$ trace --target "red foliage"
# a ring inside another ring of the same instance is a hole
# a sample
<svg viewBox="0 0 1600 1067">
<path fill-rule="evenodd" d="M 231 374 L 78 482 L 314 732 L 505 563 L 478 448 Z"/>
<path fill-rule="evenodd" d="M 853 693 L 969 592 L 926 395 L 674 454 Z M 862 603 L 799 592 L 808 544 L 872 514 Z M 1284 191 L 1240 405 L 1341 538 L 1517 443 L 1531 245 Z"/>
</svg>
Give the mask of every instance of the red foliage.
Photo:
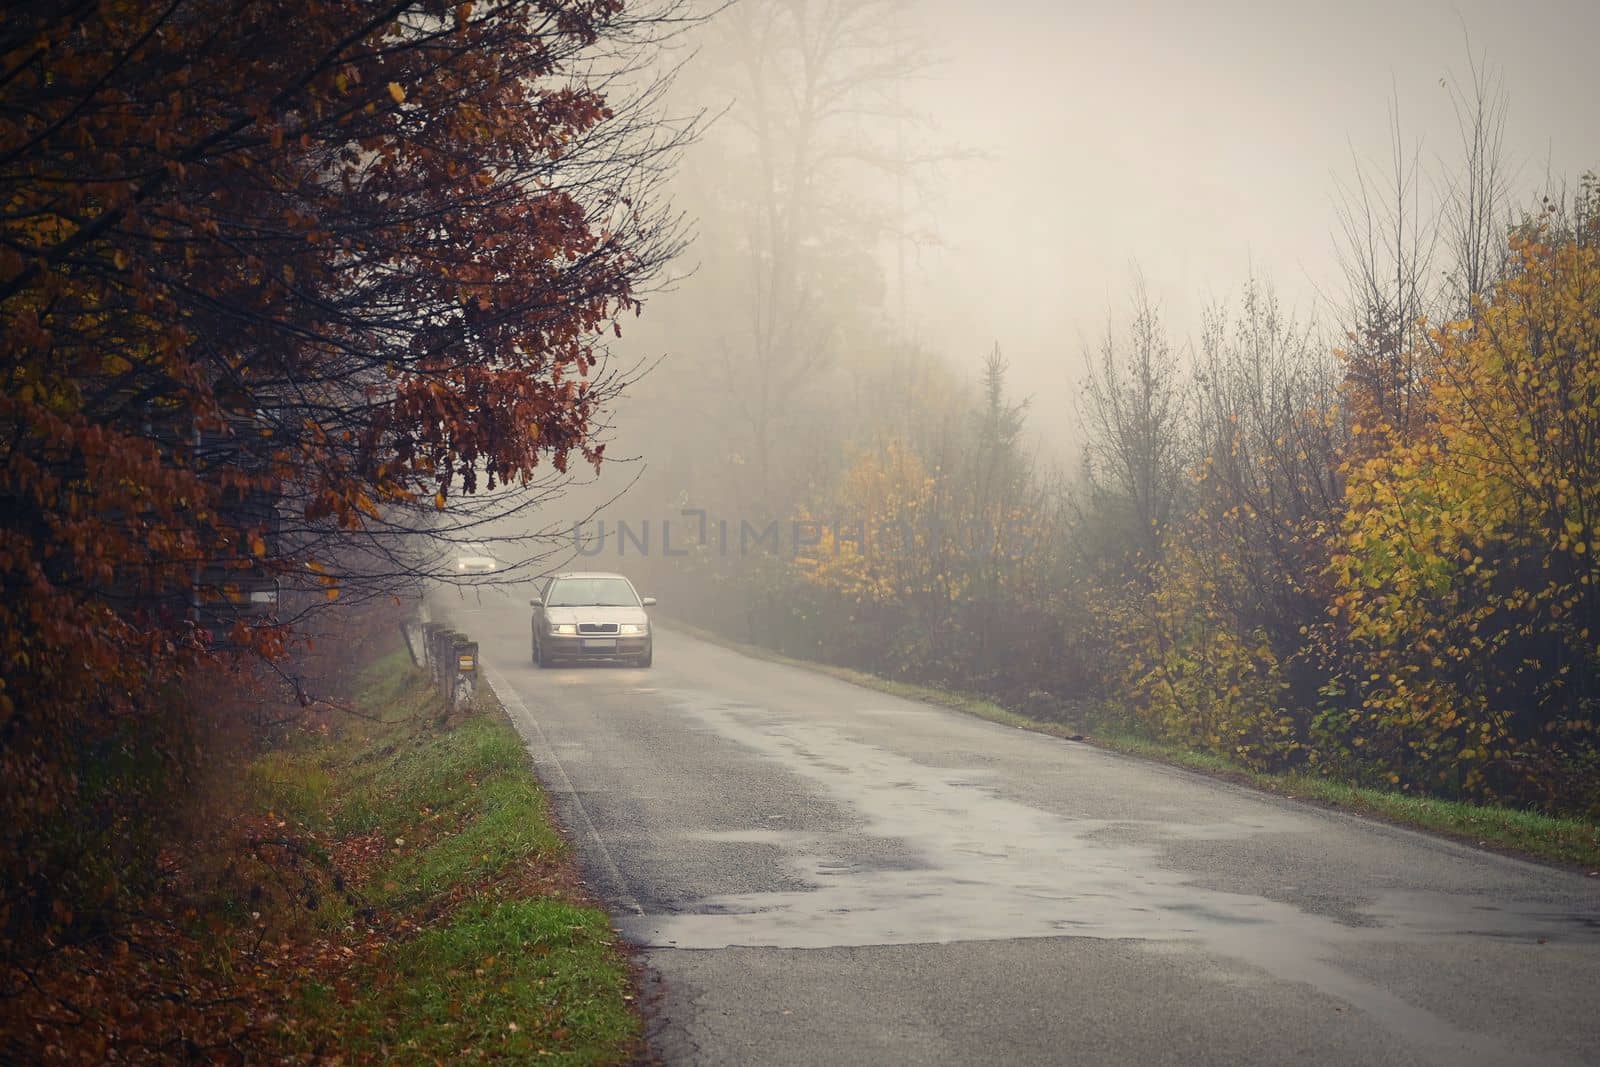
<svg viewBox="0 0 1600 1067">
<path fill-rule="evenodd" d="M 619 0 L 535 0 L 489 4 L 347 0 L 169 0 L 161 2 L 12 3 L 0 32 L 0 621 L 0 822 L 6 896 L 0 926 L 14 933 L 34 915 L 52 875 L 36 846 L 41 826 L 66 815 L 101 749 L 137 750 L 164 764 L 182 763 L 181 730 L 170 722 L 162 686 L 179 678 L 214 636 L 190 625 L 200 571 L 301 573 L 336 535 L 440 503 L 453 492 L 528 478 L 543 464 L 602 458 L 591 427 L 604 390 L 595 384 L 596 338 L 637 306 L 636 288 L 671 251 L 671 237 L 638 197 L 647 191 L 631 139 L 642 123 L 572 74 L 573 60 L 636 29 Z M 273 627 L 236 627 L 233 638 L 270 654 L 284 639 Z"/>
</svg>

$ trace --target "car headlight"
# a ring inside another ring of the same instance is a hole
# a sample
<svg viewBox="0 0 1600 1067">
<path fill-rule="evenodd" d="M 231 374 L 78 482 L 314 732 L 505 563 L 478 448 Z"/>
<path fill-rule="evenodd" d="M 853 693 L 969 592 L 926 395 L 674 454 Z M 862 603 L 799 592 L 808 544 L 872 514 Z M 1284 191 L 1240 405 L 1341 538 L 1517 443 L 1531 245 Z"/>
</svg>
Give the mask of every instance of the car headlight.
<svg viewBox="0 0 1600 1067">
<path fill-rule="evenodd" d="M 577 631 L 577 624 L 568 623 L 564 624 L 552 624 L 551 628 L 551 632 L 558 635 L 576 635 Z"/>
<path fill-rule="evenodd" d="M 641 624 L 634 624 L 624 623 L 619 625 L 619 633 L 623 635 L 642 635 L 645 631 L 645 627 Z"/>
</svg>

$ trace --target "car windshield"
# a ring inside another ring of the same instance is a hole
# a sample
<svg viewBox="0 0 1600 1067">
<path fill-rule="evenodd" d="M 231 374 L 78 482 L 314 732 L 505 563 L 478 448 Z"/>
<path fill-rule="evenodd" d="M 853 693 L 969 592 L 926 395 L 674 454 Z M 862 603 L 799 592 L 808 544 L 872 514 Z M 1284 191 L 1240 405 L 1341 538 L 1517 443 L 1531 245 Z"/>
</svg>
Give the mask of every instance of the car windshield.
<svg viewBox="0 0 1600 1067">
<path fill-rule="evenodd" d="M 639 601 L 630 584 L 623 578 L 564 578 L 553 582 L 546 601 L 548 607 L 601 606 L 639 606 Z"/>
</svg>

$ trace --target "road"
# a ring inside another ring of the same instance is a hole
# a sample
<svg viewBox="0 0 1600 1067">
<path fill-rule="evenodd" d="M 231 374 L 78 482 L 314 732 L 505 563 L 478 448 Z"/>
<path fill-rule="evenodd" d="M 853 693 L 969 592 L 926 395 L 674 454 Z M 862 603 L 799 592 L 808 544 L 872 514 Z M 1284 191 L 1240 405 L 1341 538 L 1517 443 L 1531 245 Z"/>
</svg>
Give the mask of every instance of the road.
<svg viewBox="0 0 1600 1067">
<path fill-rule="evenodd" d="M 579 850 L 587 878 L 641 954 L 657 989 L 651 1043 L 668 1064 L 1487 1064 L 1600 1062 L 1600 879 L 1543 867 L 868 690 L 811 672 L 757 660 L 666 629 L 658 632 L 655 669 L 585 667 L 539 671 L 529 663 L 526 598 L 497 591 L 454 604 L 450 616 L 480 641 L 489 679 L 511 712 Z"/>
</svg>

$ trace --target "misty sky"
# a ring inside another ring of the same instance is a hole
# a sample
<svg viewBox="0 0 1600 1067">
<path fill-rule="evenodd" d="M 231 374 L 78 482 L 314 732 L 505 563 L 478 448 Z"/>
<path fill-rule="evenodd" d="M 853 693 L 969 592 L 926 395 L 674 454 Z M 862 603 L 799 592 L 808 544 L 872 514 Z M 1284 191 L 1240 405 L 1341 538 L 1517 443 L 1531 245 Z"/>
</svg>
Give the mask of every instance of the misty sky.
<svg viewBox="0 0 1600 1067">
<path fill-rule="evenodd" d="M 969 0 L 917 0 L 940 65 L 913 90 L 915 103 L 936 123 L 938 141 L 983 154 L 983 160 L 946 165 L 925 213 L 943 245 L 921 250 L 908 277 L 914 334 L 973 371 L 996 340 L 1011 359 L 1018 389 L 1034 396 L 1033 418 L 1045 439 L 1061 445 L 1076 437 L 1069 424 L 1083 345 L 1103 330 L 1108 311 L 1122 308 L 1136 262 L 1180 339 L 1197 333 L 1201 305 L 1234 291 L 1252 266 L 1300 310 L 1309 312 L 1319 290 L 1337 296 L 1339 277 L 1334 243 L 1336 179 L 1353 173 L 1352 153 L 1368 161 L 1387 161 L 1391 99 L 1397 102 L 1408 148 L 1421 140 L 1424 162 L 1456 158 L 1458 136 L 1445 78 L 1467 76 L 1469 48 L 1500 69 L 1510 100 L 1505 139 L 1520 199 L 1545 186 L 1545 175 L 1569 179 L 1600 165 L 1600 131 L 1592 108 L 1600 86 L 1593 45 L 1600 37 L 1600 2 L 1573 0 L 1512 4 L 1484 0 L 1328 3 L 1158 2 L 1099 4 L 1018 0 L 978 6 Z"/>
</svg>

